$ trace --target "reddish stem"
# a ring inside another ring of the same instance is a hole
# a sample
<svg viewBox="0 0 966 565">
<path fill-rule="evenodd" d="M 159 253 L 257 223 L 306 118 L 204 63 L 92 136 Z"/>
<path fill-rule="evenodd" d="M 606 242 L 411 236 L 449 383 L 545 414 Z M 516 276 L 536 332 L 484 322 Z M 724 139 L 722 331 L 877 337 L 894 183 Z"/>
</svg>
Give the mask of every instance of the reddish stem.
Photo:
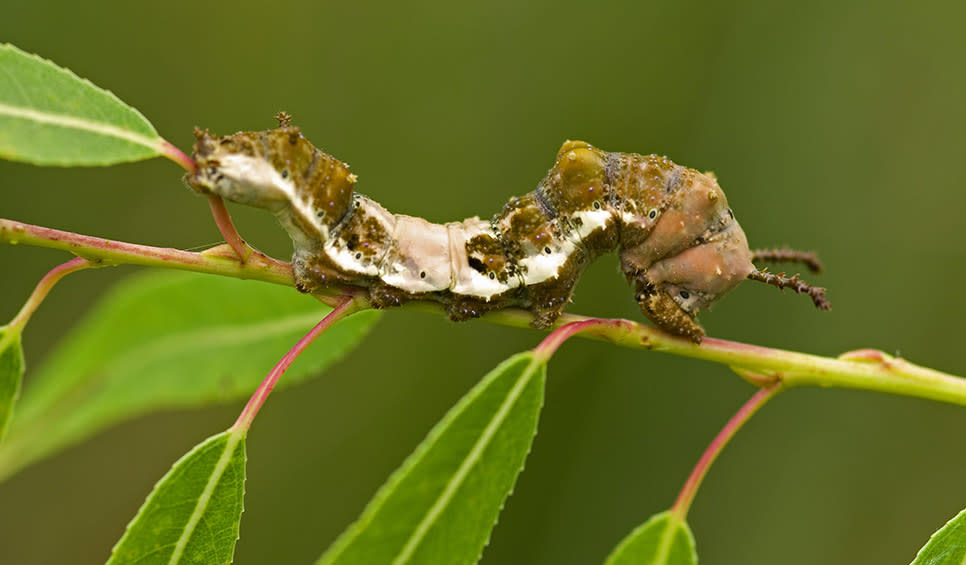
<svg viewBox="0 0 966 565">
<path fill-rule="evenodd" d="M 170 248 L 163 248 L 123 242 L 68 232 L 0 218 L 0 242 L 22 243 L 63 250 L 87 257 L 105 265 L 128 264 L 155 267 L 171 268 L 258 280 L 292 286 L 292 269 L 289 263 L 270 258 L 260 253 L 256 254 L 248 264 L 242 264 L 233 257 L 224 257 L 217 253 L 218 248 L 197 253 Z"/>
<path fill-rule="evenodd" d="M 233 223 L 229 213 L 222 198 L 218 195 L 208 194 L 208 201 L 213 217 L 218 228 L 228 244 L 234 250 L 243 265 L 251 256 L 254 250 L 241 238 Z"/>
<path fill-rule="evenodd" d="M 587 318 L 582 320 L 565 324 L 553 330 L 533 351 L 535 355 L 544 359 L 544 361 L 549 360 L 560 346 L 571 337 L 585 332 L 590 333 L 600 332 L 606 339 L 615 339 L 617 335 L 622 334 L 622 326 L 626 326 L 626 321 L 617 319 Z"/>
<path fill-rule="evenodd" d="M 685 483 L 670 511 L 682 521 L 684 521 L 699 487 L 710 467 L 728 442 L 735 434 L 765 403 L 782 389 L 782 383 L 778 381 L 764 388 L 759 389 L 732 417 L 709 445 L 704 452 Z"/>
<path fill-rule="evenodd" d="M 247 430 L 279 379 L 293 362 L 318 336 L 335 323 L 360 309 L 359 303 L 353 296 L 345 296 L 338 305 L 292 347 L 279 361 L 267 375 L 251 397 L 245 407 L 232 427 L 233 430 Z"/>
<path fill-rule="evenodd" d="M 52 288 L 62 277 L 74 272 L 96 266 L 84 258 L 77 257 L 52 269 L 39 281 L 34 290 L 21 309 L 8 325 L 21 331 L 36 310 L 46 297 Z"/>
<path fill-rule="evenodd" d="M 241 237 L 238 233 L 225 206 L 224 202 L 220 196 L 209 194 L 208 201 L 216 224 L 223 237 L 236 253 L 242 264 L 246 262 L 254 251 Z M 160 149 L 162 155 L 180 165 L 190 174 L 194 173 L 197 167 L 196 162 L 167 140 L 162 139 Z"/>
<path fill-rule="evenodd" d="M 194 173 L 196 169 L 196 165 L 195 162 L 178 148 L 166 140 L 161 139 L 160 151 L 162 155 L 183 167 L 188 173 Z"/>
</svg>

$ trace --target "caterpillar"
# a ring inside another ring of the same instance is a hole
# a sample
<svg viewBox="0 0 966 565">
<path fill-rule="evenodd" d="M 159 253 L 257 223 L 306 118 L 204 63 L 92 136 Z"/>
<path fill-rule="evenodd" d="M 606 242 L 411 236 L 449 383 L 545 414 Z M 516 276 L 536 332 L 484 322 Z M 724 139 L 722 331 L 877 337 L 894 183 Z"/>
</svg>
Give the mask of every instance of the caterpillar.
<svg viewBox="0 0 966 565">
<path fill-rule="evenodd" d="M 752 252 L 714 175 L 677 165 L 664 156 L 606 152 L 582 141 L 565 141 L 550 171 L 530 194 L 511 198 L 502 211 L 487 221 L 478 217 L 442 224 L 388 211 L 378 203 L 354 190 L 357 179 L 346 164 L 314 147 L 284 113 L 279 113 L 277 129 L 217 137 L 196 128 L 193 158 L 198 168 L 184 179 L 193 190 L 272 211 L 294 242 L 293 267 L 296 287 L 307 294 L 331 284 L 367 288 L 371 305 L 382 309 L 414 300 L 434 300 L 443 304 L 450 319 L 461 322 L 507 306 L 527 309 L 534 315 L 531 324 L 539 329 L 551 326 L 570 302 L 576 284 L 585 268 L 598 256 L 615 250 L 641 311 L 660 328 L 699 343 L 705 333 L 695 317 L 746 278 L 809 294 L 818 308 L 829 309 L 823 290 L 799 280 L 758 270 L 752 261 L 800 261 L 818 271 L 815 255 L 786 250 Z"/>
</svg>

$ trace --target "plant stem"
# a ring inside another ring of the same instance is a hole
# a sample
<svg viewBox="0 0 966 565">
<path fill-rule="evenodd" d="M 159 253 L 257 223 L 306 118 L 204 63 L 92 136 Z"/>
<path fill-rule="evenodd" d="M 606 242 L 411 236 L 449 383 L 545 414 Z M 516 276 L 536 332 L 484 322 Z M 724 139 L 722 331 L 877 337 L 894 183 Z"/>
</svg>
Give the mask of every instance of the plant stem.
<svg viewBox="0 0 966 565">
<path fill-rule="evenodd" d="M 200 253 L 121 242 L 42 227 L 0 218 L 0 242 L 16 244 L 20 243 L 63 250 L 105 265 L 129 264 L 153 267 L 170 268 L 269 282 L 288 286 L 292 285 L 291 264 L 270 258 L 260 253 L 255 253 L 246 264 L 241 264 L 231 250 L 227 255 L 221 245 Z"/>
<path fill-rule="evenodd" d="M 781 382 L 775 382 L 770 385 L 760 389 L 734 414 L 709 445 L 704 452 L 680 491 L 670 512 L 675 515 L 684 523 L 687 514 L 699 487 L 710 467 L 728 442 L 743 425 L 770 399 L 783 389 Z"/>
<path fill-rule="evenodd" d="M 248 402 L 232 427 L 232 430 L 247 430 L 267 398 L 280 378 L 299 355 L 322 333 L 338 321 L 366 308 L 365 304 L 355 297 L 347 296 L 341 298 L 339 304 L 293 346 L 279 361 L 271 370 L 250 398 Z"/>
<path fill-rule="evenodd" d="M 227 244 L 234 250 L 241 264 L 247 263 L 254 251 L 247 242 L 245 242 L 237 231 L 233 223 L 230 215 L 222 198 L 218 195 L 208 194 L 208 200 L 211 211 L 216 224 L 220 232 L 225 239 Z"/>
<path fill-rule="evenodd" d="M 208 199 L 214 220 L 225 241 L 236 253 L 242 264 L 246 262 L 254 251 L 240 236 L 233 223 L 222 198 L 217 195 L 209 194 Z M 195 161 L 165 139 L 161 139 L 160 150 L 162 155 L 180 165 L 191 175 L 195 172 L 197 167 Z"/>
<path fill-rule="evenodd" d="M 594 323 L 594 331 L 577 332 L 573 335 L 611 342 L 619 346 L 663 352 L 725 364 L 743 375 L 753 373 L 766 380 L 781 380 L 786 388 L 801 386 L 827 386 L 869 390 L 941 401 L 966 406 L 966 380 L 949 374 L 919 366 L 874 350 L 862 350 L 845 354 L 835 359 L 705 337 L 700 345 L 649 326 L 626 320 L 614 319 Z M 294 283 L 291 265 L 255 252 L 245 264 L 240 263 L 228 246 L 220 246 L 198 253 L 119 242 L 0 219 L 0 243 L 22 243 L 65 250 L 90 260 L 110 265 L 128 264 L 179 269 L 263 281 L 290 286 Z M 524 310 L 509 308 L 485 314 L 481 320 L 511 327 L 528 327 L 533 315 Z M 439 303 L 421 301 L 407 304 L 404 308 L 441 314 L 446 312 Z M 568 324 L 600 319 L 564 313 L 553 328 L 559 328 Z M 329 289 L 332 295 L 354 294 L 358 289 L 334 286 Z M 315 295 L 325 303 L 334 304 L 338 298 Z M 552 341 L 543 349 L 552 353 Z"/>
<path fill-rule="evenodd" d="M 804 386 L 836 387 L 869 390 L 939 401 L 966 406 L 966 379 L 913 364 L 903 359 L 890 356 L 880 351 L 867 349 L 844 353 L 836 359 L 706 337 L 699 346 L 684 338 L 673 336 L 653 327 L 622 319 L 614 319 L 606 326 L 592 332 L 581 333 L 581 337 L 607 341 L 620 346 L 662 352 L 724 364 L 732 368 L 744 377 L 749 373 L 757 375 L 759 381 L 780 380 L 785 388 Z M 509 309 L 486 314 L 483 319 L 493 323 L 516 327 L 527 327 L 531 317 L 526 311 Z M 565 314 L 558 319 L 555 327 L 592 319 L 584 316 Z M 436 306 L 419 306 L 425 311 Z"/>
<path fill-rule="evenodd" d="M 620 321 L 616 320 L 597 318 L 589 318 L 584 320 L 572 322 L 558 327 L 555 329 L 533 350 L 534 354 L 544 362 L 547 362 L 561 345 L 570 338 L 581 333 L 598 331 L 605 333 L 609 327 L 614 326 Z"/>
<path fill-rule="evenodd" d="M 162 139 L 158 148 L 162 156 L 167 158 L 181 166 L 189 173 L 194 173 L 196 169 L 195 162 L 178 148 L 166 140 Z"/>
<path fill-rule="evenodd" d="M 68 274 L 85 269 L 100 266 L 81 257 L 77 257 L 52 269 L 40 280 L 32 293 L 15 317 L 11 321 L 8 326 L 16 331 L 21 332 L 33 314 L 46 297 L 52 288 L 60 279 Z"/>
</svg>

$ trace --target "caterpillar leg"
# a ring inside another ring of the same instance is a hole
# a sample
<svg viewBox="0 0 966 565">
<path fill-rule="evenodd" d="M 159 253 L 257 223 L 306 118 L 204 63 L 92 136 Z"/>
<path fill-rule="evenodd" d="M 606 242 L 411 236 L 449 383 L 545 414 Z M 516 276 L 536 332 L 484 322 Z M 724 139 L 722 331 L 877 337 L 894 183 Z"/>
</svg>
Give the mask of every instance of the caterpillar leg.
<svg viewBox="0 0 966 565">
<path fill-rule="evenodd" d="M 503 303 L 499 301 L 487 302 L 481 299 L 470 297 L 455 296 L 446 302 L 446 311 L 450 320 L 457 322 L 466 321 L 477 318 L 490 311 L 499 309 L 503 307 Z"/>
<path fill-rule="evenodd" d="M 705 335 L 705 331 L 693 315 L 688 313 L 672 298 L 670 294 L 641 279 L 636 279 L 635 284 L 636 290 L 635 297 L 643 313 L 658 327 L 672 334 L 688 338 L 695 343 L 700 343 Z"/>
<path fill-rule="evenodd" d="M 413 295 L 403 290 L 387 284 L 379 280 L 369 285 L 369 301 L 372 306 L 377 309 L 382 309 L 399 306 L 415 298 Z"/>
<path fill-rule="evenodd" d="M 528 288 L 532 304 L 529 308 L 534 316 L 529 325 L 537 329 L 545 329 L 551 327 L 570 302 L 573 294 L 573 281 L 563 280 L 559 277 L 553 281 L 532 286 Z"/>
<path fill-rule="evenodd" d="M 551 327 L 564 310 L 571 302 L 575 285 L 581 274 L 586 263 L 585 256 L 581 253 L 562 267 L 559 274 L 553 279 L 526 287 L 530 305 L 528 309 L 533 313 L 534 317 L 530 325 L 537 329 L 545 329 Z"/>
<path fill-rule="evenodd" d="M 831 306 L 825 295 L 825 288 L 813 286 L 799 279 L 799 275 L 797 274 L 789 278 L 784 275 L 786 273 L 772 274 L 762 270 L 754 270 L 748 276 L 749 279 L 765 283 L 776 287 L 780 289 L 790 288 L 795 292 L 799 294 L 807 294 L 812 300 L 815 306 L 821 310 L 830 310 Z"/>
<path fill-rule="evenodd" d="M 342 284 L 350 285 L 356 282 L 348 279 L 326 260 L 324 256 L 307 258 L 297 253 L 292 259 L 295 286 L 300 292 L 311 293 L 319 289 Z"/>
</svg>

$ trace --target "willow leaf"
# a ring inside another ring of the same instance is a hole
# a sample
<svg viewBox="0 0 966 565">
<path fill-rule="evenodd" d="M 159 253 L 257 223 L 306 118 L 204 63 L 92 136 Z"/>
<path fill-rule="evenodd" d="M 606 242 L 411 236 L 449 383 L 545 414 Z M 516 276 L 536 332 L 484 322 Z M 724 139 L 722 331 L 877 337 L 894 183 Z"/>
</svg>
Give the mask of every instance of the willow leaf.
<svg viewBox="0 0 966 565">
<path fill-rule="evenodd" d="M 0 158 L 42 165 L 76 166 L 81 165 L 105 165 L 160 156 L 164 143 L 155 129 L 141 113 L 127 105 L 110 92 L 100 88 L 51 62 L 7 44 L 0 44 Z"/>
<path fill-rule="evenodd" d="M 698 563 L 694 538 L 686 522 L 671 512 L 663 512 L 655 515 L 628 535 L 614 550 L 608 558 L 605 565 L 694 565 Z"/>
<path fill-rule="evenodd" d="M 963 510 L 941 528 L 932 535 L 927 543 L 918 553 L 911 565 L 961 565 L 966 562 L 966 510 Z"/>
<path fill-rule="evenodd" d="M 183 272 L 147 272 L 123 281 L 105 295 L 63 340 L 27 384 L 5 444 L 0 447 L 0 478 L 8 476 L 28 463 L 82 439 L 110 425 L 150 411 L 204 405 L 248 397 L 272 367 L 296 341 L 331 309 L 289 287 Z M 291 385 L 317 373 L 352 349 L 361 339 L 378 316 L 374 311 L 359 313 L 334 325 L 298 358 L 280 382 L 280 386 Z"/>
<path fill-rule="evenodd" d="M 231 563 L 243 507 L 246 453 L 244 431 L 229 430 L 205 440 L 175 463 L 171 470 L 159 481 L 113 550 L 107 565 L 135 564 L 140 565 L 179 565 L 183 564 L 216 565 Z"/>
<path fill-rule="evenodd" d="M 24 367 L 20 330 L 8 327 L 0 327 L 0 442 L 3 438 L 7 427 L 11 419 L 20 389 Z"/>
<path fill-rule="evenodd" d="M 450 410 L 374 497 L 357 522 L 351 526 L 319 560 L 320 565 L 474 564 L 478 561 L 505 500 L 510 493 L 532 443 L 544 395 L 545 363 L 530 353 L 523 353 L 510 358 L 494 369 Z"/>
</svg>

